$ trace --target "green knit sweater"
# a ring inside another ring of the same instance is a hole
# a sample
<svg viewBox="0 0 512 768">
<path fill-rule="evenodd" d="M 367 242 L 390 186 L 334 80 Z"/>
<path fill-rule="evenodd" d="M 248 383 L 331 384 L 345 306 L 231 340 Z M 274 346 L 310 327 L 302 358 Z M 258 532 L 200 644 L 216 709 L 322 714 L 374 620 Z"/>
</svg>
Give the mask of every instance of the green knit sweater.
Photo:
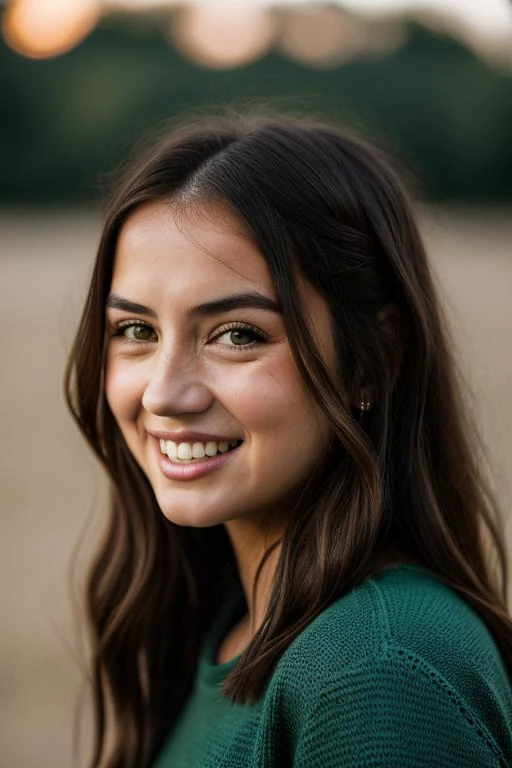
<svg viewBox="0 0 512 768">
<path fill-rule="evenodd" d="M 238 660 L 219 665 L 214 663 L 216 649 L 233 619 L 233 613 L 220 617 L 207 640 L 199 662 L 195 686 L 156 763 L 155 768 L 421 768 L 512 767 L 512 687 L 496 645 L 482 621 L 465 601 L 418 566 L 399 566 L 384 570 L 327 608 L 294 641 L 279 660 L 263 698 L 255 705 L 233 705 L 219 692 L 219 685 Z"/>
</svg>

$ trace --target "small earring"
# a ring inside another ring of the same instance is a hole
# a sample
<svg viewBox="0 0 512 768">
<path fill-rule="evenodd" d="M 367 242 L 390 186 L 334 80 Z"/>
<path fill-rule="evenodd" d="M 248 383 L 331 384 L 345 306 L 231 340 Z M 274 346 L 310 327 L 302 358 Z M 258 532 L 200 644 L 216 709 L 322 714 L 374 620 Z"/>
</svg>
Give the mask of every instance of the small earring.
<svg viewBox="0 0 512 768">
<path fill-rule="evenodd" d="M 371 408 L 371 403 L 368 399 L 364 399 L 360 401 L 360 405 L 359 405 L 361 413 L 362 412 L 368 412 Z"/>
</svg>

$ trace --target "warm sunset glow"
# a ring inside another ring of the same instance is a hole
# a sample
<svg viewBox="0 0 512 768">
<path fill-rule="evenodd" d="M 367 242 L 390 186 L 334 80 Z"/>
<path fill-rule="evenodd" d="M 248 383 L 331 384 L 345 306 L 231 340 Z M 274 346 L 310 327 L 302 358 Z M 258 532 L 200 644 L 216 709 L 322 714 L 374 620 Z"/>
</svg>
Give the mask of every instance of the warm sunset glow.
<svg viewBox="0 0 512 768">
<path fill-rule="evenodd" d="M 251 5 L 245 6 L 227 2 L 212 5 L 196 5 L 184 8 L 177 14 L 172 23 L 170 32 L 171 40 L 182 53 L 200 63 L 211 68 L 224 69 L 242 66 L 263 56 L 271 47 L 274 37 L 274 27 L 272 16 L 263 8 Z"/>
<path fill-rule="evenodd" d="M 512 0 L 2 0 L 6 8 L 3 15 L 3 34 L 8 45 L 22 55 L 34 58 L 50 58 L 66 52 L 82 41 L 105 14 L 120 12 L 141 16 L 155 14 L 172 19 L 170 40 L 183 54 L 207 67 L 224 69 L 242 66 L 264 56 L 274 44 L 287 56 L 314 68 L 327 68 L 339 65 L 369 51 L 376 53 L 394 48 L 399 42 L 401 23 L 413 20 L 458 40 L 488 62 L 510 70 L 512 66 Z"/>
<path fill-rule="evenodd" d="M 3 24 L 3 34 L 8 45 L 19 53 L 32 58 L 49 58 L 63 53 L 71 49 L 85 38 L 94 27 L 101 16 L 100 0 L 31 0 L 12 0 L 4 13 Z"/>
</svg>

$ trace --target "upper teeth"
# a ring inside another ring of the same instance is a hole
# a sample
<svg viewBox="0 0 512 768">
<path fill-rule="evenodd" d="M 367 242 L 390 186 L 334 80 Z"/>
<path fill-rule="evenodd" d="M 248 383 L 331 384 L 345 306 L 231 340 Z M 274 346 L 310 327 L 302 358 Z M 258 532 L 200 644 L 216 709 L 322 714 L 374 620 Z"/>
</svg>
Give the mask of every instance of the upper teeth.
<svg viewBox="0 0 512 768">
<path fill-rule="evenodd" d="M 240 441 L 235 440 L 215 442 L 213 441 L 188 443 L 188 442 L 177 443 L 173 441 L 160 439 L 160 449 L 162 453 L 167 455 L 170 459 L 188 461 L 194 459 L 201 459 L 206 456 L 211 457 L 215 456 L 217 452 L 224 453 L 228 451 L 230 447 L 236 447 Z"/>
</svg>

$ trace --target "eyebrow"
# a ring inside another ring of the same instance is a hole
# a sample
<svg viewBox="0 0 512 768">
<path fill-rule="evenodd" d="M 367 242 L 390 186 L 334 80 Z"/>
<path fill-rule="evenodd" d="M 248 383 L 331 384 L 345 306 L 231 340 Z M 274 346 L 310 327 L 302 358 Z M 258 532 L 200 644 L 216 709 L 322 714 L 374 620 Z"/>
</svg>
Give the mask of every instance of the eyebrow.
<svg viewBox="0 0 512 768">
<path fill-rule="evenodd" d="M 186 314 L 190 316 L 196 316 L 207 317 L 239 309 L 249 308 L 260 309 L 277 313 L 283 313 L 280 304 L 264 295 L 257 292 L 235 294 L 191 307 Z M 118 309 L 126 312 L 156 317 L 156 312 L 148 307 L 125 299 L 115 294 L 110 294 L 106 301 L 106 308 Z"/>
<path fill-rule="evenodd" d="M 156 317 L 155 311 L 143 305 L 125 299 L 115 294 L 110 294 L 107 298 L 105 304 L 105 309 L 118 309 L 130 313 L 147 315 L 152 317 Z"/>
</svg>

